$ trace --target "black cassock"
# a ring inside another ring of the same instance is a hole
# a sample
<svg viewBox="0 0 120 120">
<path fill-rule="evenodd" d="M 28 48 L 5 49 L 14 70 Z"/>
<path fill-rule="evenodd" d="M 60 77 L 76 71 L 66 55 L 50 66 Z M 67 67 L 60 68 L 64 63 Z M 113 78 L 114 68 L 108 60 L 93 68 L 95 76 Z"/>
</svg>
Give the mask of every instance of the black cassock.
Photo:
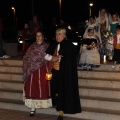
<svg viewBox="0 0 120 120">
<path fill-rule="evenodd" d="M 79 92 L 78 82 L 77 65 L 76 55 L 75 46 L 70 41 L 65 39 L 61 43 L 60 41 L 60 46 L 59 55 L 60 55 L 64 56 L 61 58 L 60 65 L 60 70 L 56 70 L 52 69 L 53 77 L 51 81 L 51 88 L 53 103 L 54 106 L 55 104 L 56 102 L 57 104 L 57 108 L 56 106 L 57 111 L 63 110 L 62 111 L 67 114 L 72 114 L 79 113 L 81 112 L 81 108 Z M 55 50 L 57 47 L 58 44 L 55 40 L 55 42 L 51 44 L 48 48 L 46 52 L 48 54 L 53 55 Z M 55 102 L 55 95 L 56 94 L 58 93 L 58 97 L 56 97 L 57 98 Z"/>
</svg>

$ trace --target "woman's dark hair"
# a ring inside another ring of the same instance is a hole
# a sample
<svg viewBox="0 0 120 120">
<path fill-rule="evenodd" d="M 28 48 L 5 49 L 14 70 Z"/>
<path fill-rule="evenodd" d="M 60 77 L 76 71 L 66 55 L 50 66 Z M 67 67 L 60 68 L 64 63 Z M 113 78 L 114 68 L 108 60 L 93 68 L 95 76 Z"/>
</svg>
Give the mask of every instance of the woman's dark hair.
<svg viewBox="0 0 120 120">
<path fill-rule="evenodd" d="M 115 13 L 113 13 L 112 16 L 115 15 L 118 17 L 119 16 L 117 12 Z"/>
<path fill-rule="evenodd" d="M 44 35 L 44 31 L 40 29 L 36 32 L 37 35 L 38 32 L 42 33 L 43 37 Z"/>
<path fill-rule="evenodd" d="M 88 31 L 89 32 L 95 29 L 92 28 L 89 28 Z"/>
<path fill-rule="evenodd" d="M 91 18 L 95 19 L 95 16 L 90 16 L 89 19 Z"/>
<path fill-rule="evenodd" d="M 99 9 L 101 10 L 99 11 L 105 10 L 106 13 L 107 11 L 107 9 L 103 7 Z"/>
</svg>

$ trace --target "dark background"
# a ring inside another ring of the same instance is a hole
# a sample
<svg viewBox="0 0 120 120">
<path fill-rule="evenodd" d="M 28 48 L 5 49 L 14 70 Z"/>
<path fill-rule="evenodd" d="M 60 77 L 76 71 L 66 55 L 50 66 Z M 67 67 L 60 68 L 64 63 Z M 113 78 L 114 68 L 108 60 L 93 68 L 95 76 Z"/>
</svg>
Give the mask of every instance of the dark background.
<svg viewBox="0 0 120 120">
<path fill-rule="evenodd" d="M 14 25 L 14 14 L 12 9 L 10 8 L 13 6 L 14 6 L 16 11 L 15 12 L 17 24 L 18 29 L 23 27 L 24 22 L 32 19 L 32 15 L 33 13 L 38 15 L 40 20 L 43 21 L 44 24 L 51 24 L 53 18 L 57 18 L 58 21 L 59 17 L 59 0 L 0 0 L 0 16 L 2 16 L 5 25 L 10 26 Z M 92 8 L 92 15 L 98 16 L 98 13 L 100 8 L 105 7 L 110 13 L 117 12 L 119 15 L 120 11 L 120 1 L 118 0 L 91 0 L 93 1 L 87 0 L 60 0 L 62 1 L 61 8 L 61 18 L 65 21 L 71 24 L 72 24 L 84 21 L 89 18 L 89 3 L 92 2 L 93 2 L 94 6 Z M 33 9 L 32 8 L 33 5 Z M 33 4 L 32 3 L 33 1 Z"/>
</svg>

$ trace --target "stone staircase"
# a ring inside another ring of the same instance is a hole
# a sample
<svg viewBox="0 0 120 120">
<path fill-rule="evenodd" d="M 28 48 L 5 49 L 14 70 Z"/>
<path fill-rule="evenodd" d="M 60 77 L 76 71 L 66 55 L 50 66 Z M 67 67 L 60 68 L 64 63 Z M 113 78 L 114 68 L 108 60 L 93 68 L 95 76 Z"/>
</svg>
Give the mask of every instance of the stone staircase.
<svg viewBox="0 0 120 120">
<path fill-rule="evenodd" d="M 84 71 L 79 67 L 78 66 L 79 84 L 79 90 L 81 103 L 82 109 L 82 113 L 73 115 L 66 114 L 65 116 L 67 116 L 84 119 L 85 120 L 120 120 L 120 69 L 118 65 L 113 69 L 112 70 L 111 65 L 104 64 L 97 68 L 92 71 Z M 23 92 L 23 86 L 24 84 L 22 80 L 22 59 L 0 59 L 0 108 L 6 109 L 10 109 L 24 111 L 28 111 L 29 113 L 29 109 L 24 105 Z M 48 114 L 56 115 L 58 114 L 54 108 L 51 108 L 47 109 L 37 109 L 37 113 L 41 113 Z"/>
</svg>

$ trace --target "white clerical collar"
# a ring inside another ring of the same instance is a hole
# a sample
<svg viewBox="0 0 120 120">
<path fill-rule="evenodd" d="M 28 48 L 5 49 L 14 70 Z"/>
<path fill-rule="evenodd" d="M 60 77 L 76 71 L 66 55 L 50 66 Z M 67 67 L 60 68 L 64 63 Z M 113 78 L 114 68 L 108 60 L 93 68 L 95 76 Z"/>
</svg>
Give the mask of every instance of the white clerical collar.
<svg viewBox="0 0 120 120">
<path fill-rule="evenodd" d="M 58 50 L 59 52 L 60 46 L 60 42 L 57 46 L 57 55 L 59 55 Z"/>
</svg>

